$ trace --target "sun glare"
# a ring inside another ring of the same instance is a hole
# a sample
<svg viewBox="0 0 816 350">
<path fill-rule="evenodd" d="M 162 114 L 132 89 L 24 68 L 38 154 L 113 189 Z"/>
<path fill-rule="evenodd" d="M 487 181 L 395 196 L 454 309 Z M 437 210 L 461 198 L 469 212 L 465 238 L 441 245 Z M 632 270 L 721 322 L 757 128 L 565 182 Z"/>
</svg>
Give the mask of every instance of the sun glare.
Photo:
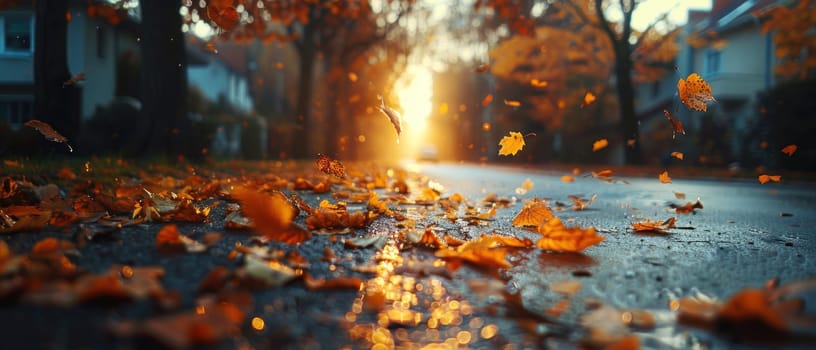
<svg viewBox="0 0 816 350">
<path fill-rule="evenodd" d="M 427 126 L 428 119 L 432 108 L 433 80 L 431 71 L 427 68 L 415 65 L 409 67 L 403 75 L 397 80 L 395 89 L 402 112 L 403 119 L 405 122 L 405 127 L 410 135 L 421 135 Z"/>
</svg>

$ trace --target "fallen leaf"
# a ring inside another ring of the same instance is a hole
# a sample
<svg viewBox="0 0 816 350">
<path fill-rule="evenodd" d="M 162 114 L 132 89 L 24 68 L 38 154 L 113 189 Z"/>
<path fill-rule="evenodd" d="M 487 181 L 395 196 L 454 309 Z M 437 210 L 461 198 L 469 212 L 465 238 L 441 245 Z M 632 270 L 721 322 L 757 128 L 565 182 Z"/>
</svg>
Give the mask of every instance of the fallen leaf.
<svg viewBox="0 0 816 350">
<path fill-rule="evenodd" d="M 676 199 L 682 200 L 686 198 L 686 197 L 685 193 L 677 192 L 673 192 Z"/>
<path fill-rule="evenodd" d="M 321 290 L 330 290 L 345 289 L 358 290 L 363 283 L 361 279 L 357 277 L 346 276 L 328 279 L 321 278 L 317 279 L 308 274 L 304 274 L 303 281 L 306 288 L 312 291 Z"/>
<path fill-rule="evenodd" d="M 377 250 L 381 250 L 387 243 L 388 235 L 381 234 L 383 235 L 374 235 L 366 237 L 360 237 L 349 239 L 345 239 L 343 242 L 345 246 L 355 248 L 360 248 L 373 247 L 377 249 Z"/>
<path fill-rule="evenodd" d="M 789 156 L 791 156 L 796 152 L 798 148 L 797 145 L 793 144 L 791 144 L 786 146 L 781 149 L 781 152 Z"/>
<path fill-rule="evenodd" d="M 685 79 L 679 79 L 677 86 L 680 99 L 682 103 L 692 110 L 707 112 L 707 102 L 715 102 L 710 85 L 696 73 L 692 73 Z"/>
<path fill-rule="evenodd" d="M 501 147 L 498 153 L 500 155 L 515 155 L 525 146 L 525 142 L 524 137 L 520 132 L 514 132 L 509 132 L 509 136 L 505 136 L 500 140 L 499 145 Z"/>
<path fill-rule="evenodd" d="M 575 181 L 575 178 L 572 176 L 568 175 L 564 175 L 561 177 L 561 181 L 565 183 L 571 183 Z"/>
<path fill-rule="evenodd" d="M 764 184 L 772 181 L 773 182 L 780 182 L 781 180 L 781 175 L 771 175 L 763 174 L 758 176 L 758 180 L 760 184 Z"/>
<path fill-rule="evenodd" d="M 669 111 L 664 109 L 664 113 L 665 115 L 672 125 L 673 130 L 672 133 L 673 139 L 675 138 L 676 134 L 681 134 L 685 135 L 685 131 L 683 127 L 682 122 L 678 120 L 671 115 Z M 682 159 L 682 153 L 681 156 L 679 159 Z"/>
<path fill-rule="evenodd" d="M 582 286 L 581 282 L 574 280 L 561 280 L 563 281 L 556 282 L 549 285 L 549 289 L 553 292 L 567 296 L 571 296 L 575 294 L 581 290 Z"/>
<path fill-rule="evenodd" d="M 292 224 L 296 209 L 288 199 L 281 192 L 274 192 L 272 196 L 243 187 L 233 189 L 232 196 L 241 203 L 241 210 L 253 223 L 256 230 L 268 238 L 274 240 L 284 242 L 290 244 L 295 244 L 303 242 L 310 238 L 311 234 L 307 231 L 300 229 Z"/>
<path fill-rule="evenodd" d="M 334 160 L 325 155 L 318 153 L 318 159 L 316 162 L 320 171 L 326 174 L 333 175 L 340 178 L 346 178 L 345 168 L 341 162 L 337 160 Z"/>
<path fill-rule="evenodd" d="M 593 152 L 596 152 L 607 147 L 608 145 L 608 140 L 606 139 L 600 139 L 594 142 L 592 148 Z"/>
<path fill-rule="evenodd" d="M 517 238 L 497 235 L 483 235 L 475 239 L 468 241 L 454 249 L 448 248 L 440 249 L 435 252 L 435 256 L 448 260 L 456 260 L 465 261 L 478 266 L 498 268 L 507 268 L 512 265 L 506 260 L 507 248 L 520 248 L 532 246 L 532 242 L 528 240 L 522 240 Z"/>
<path fill-rule="evenodd" d="M 430 227 L 423 230 L 421 235 L 414 230 L 409 231 L 406 235 L 407 240 L 415 244 L 420 244 L 428 246 L 435 248 L 444 248 L 448 246 L 448 243 L 444 240 L 440 239 L 433 231 Z"/>
<path fill-rule="evenodd" d="M 684 159 L 684 154 L 680 152 L 675 151 L 670 153 L 671 156 L 677 159 L 682 160 Z"/>
<path fill-rule="evenodd" d="M 23 124 L 33 128 L 40 132 L 47 140 L 59 143 L 65 143 L 69 150 L 69 153 L 73 151 L 72 147 L 67 143 L 68 139 L 55 130 L 48 124 L 39 120 L 33 119 Z"/>
<path fill-rule="evenodd" d="M 517 227 L 523 227 L 525 226 L 536 227 L 553 217 L 552 211 L 548 206 L 546 201 L 541 200 L 537 198 L 534 198 L 525 205 L 512 221 L 512 224 Z"/>
<path fill-rule="evenodd" d="M 646 220 L 639 222 L 630 223 L 635 231 L 636 232 L 645 232 L 664 233 L 675 226 L 676 218 L 672 217 L 662 222 Z"/>
<path fill-rule="evenodd" d="M 276 287 L 281 286 L 296 278 L 299 274 L 297 271 L 282 263 L 276 260 L 272 260 L 268 261 L 252 255 L 246 255 L 244 259 L 245 266 L 237 272 L 239 278 L 248 279 L 262 283 L 267 287 Z"/>
<path fill-rule="evenodd" d="M 669 176 L 668 171 L 663 171 L 665 172 L 660 173 L 658 177 L 658 178 L 660 182 L 665 184 L 667 183 L 671 183 L 671 179 Z"/>
<path fill-rule="evenodd" d="M 537 230 L 543 237 L 536 242 L 536 246 L 543 250 L 569 252 L 579 252 L 588 247 L 599 243 L 604 240 L 604 237 L 598 236 L 594 228 L 591 227 L 584 229 L 577 226 L 573 227 L 565 227 L 559 218 L 554 217 L 545 223 L 539 226 Z"/>
</svg>

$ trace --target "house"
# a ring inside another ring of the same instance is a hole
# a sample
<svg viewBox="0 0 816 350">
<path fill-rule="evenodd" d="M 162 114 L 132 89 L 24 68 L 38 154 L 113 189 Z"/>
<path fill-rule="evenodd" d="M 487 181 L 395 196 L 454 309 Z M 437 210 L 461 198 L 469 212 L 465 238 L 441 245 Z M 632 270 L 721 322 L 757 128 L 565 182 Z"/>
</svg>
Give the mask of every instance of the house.
<svg viewBox="0 0 816 350">
<path fill-rule="evenodd" d="M 192 35 L 187 35 L 188 71 L 188 84 L 190 88 L 203 96 L 209 104 L 215 104 L 218 111 L 210 111 L 208 116 L 217 125 L 211 147 L 213 155 L 236 156 L 240 154 L 251 155 L 264 154 L 267 141 L 267 127 L 264 119 L 253 115 L 254 111 L 250 88 L 250 77 L 256 66 L 248 46 L 226 42 L 216 44 L 206 43 Z M 247 128 L 251 121 L 256 128 Z M 248 139 L 252 141 L 258 145 L 247 144 Z"/>
<path fill-rule="evenodd" d="M 724 165 L 736 160 L 744 150 L 746 137 L 751 125 L 757 116 L 758 94 L 776 84 L 773 72 L 775 61 L 772 33 L 762 33 L 760 20 L 753 15 L 755 11 L 777 5 L 780 1 L 764 0 L 714 0 L 710 11 L 691 10 L 680 42 L 681 48 L 676 58 L 677 72 L 670 72 L 657 82 L 639 85 L 637 96 L 637 111 L 641 126 L 642 135 L 656 135 L 654 139 L 664 139 L 663 143 L 651 148 L 667 150 L 664 135 L 671 132 L 663 112 L 664 108 L 683 122 L 688 135 L 682 136 L 684 140 L 672 143 L 672 149 L 662 155 L 664 162 L 668 152 L 675 151 L 687 152 L 687 157 L 702 164 L 710 163 Z M 710 84 L 717 102 L 709 105 L 708 112 L 693 112 L 681 105 L 676 95 L 677 80 L 695 72 Z"/>
<path fill-rule="evenodd" d="M 90 10 L 86 1 L 69 1 L 67 29 L 68 67 L 72 74 L 84 73 L 84 82 L 80 83 L 81 89 L 81 119 L 87 121 L 95 112 L 97 107 L 107 105 L 117 96 L 136 96 L 138 88 L 138 74 L 122 70 L 122 62 L 132 61 L 139 53 L 138 24 L 129 18 L 119 19 L 114 25 L 109 18 Z M 35 16 L 33 5 L 29 4 L 5 9 L 0 14 L 0 65 L 0 119 L 16 127 L 32 117 L 33 107 Z"/>
</svg>

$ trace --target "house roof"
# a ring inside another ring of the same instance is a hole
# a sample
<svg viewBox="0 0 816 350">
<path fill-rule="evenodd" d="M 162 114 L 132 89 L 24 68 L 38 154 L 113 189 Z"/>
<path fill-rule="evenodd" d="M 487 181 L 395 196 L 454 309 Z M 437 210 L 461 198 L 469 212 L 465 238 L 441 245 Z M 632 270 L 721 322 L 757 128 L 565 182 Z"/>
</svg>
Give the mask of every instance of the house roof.
<svg viewBox="0 0 816 350">
<path fill-rule="evenodd" d="M 721 32 L 730 30 L 755 21 L 755 13 L 765 10 L 772 7 L 779 6 L 780 0 L 715 0 L 712 6 L 712 10 L 708 14 L 707 18 L 698 22 L 696 30 L 705 31 L 712 30 Z M 690 13 L 690 23 L 691 21 L 691 11 Z"/>
</svg>

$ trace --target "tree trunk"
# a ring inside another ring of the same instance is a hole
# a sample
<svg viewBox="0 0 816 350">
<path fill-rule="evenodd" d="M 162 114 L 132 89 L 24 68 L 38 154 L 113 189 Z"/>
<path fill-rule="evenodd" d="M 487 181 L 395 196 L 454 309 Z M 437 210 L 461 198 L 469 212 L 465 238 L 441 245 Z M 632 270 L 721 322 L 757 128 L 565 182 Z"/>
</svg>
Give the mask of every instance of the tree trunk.
<svg viewBox="0 0 816 350">
<path fill-rule="evenodd" d="M 303 45 L 298 51 L 300 55 L 299 78 L 297 98 L 295 110 L 295 144 L 290 146 L 290 157 L 298 159 L 307 158 L 310 156 L 309 151 L 310 142 L 309 137 L 311 126 L 311 121 L 310 114 L 314 73 L 314 68 L 316 56 L 316 49 L 313 42 L 311 42 L 311 35 L 308 25 L 304 35 L 304 40 Z"/>
<path fill-rule="evenodd" d="M 190 122 L 186 116 L 185 105 L 187 90 L 187 65 L 184 38 L 181 31 L 181 17 L 179 13 L 182 0 L 141 0 L 142 12 L 142 35 L 141 39 L 142 57 L 142 93 L 143 105 L 141 125 L 142 145 L 142 154 L 163 154 L 171 157 L 196 154 L 195 149 L 185 149 L 185 142 L 190 132 Z"/>
<path fill-rule="evenodd" d="M 624 160 L 625 164 L 640 164 L 643 162 L 640 145 L 639 134 L 639 122 L 636 115 L 635 108 L 635 101 L 634 84 L 632 78 L 632 64 L 630 56 L 630 49 L 625 43 L 621 43 L 615 50 L 616 62 L 615 68 L 616 76 L 616 86 L 618 95 L 620 119 L 621 142 L 625 145 Z M 628 140 L 634 139 L 634 144 L 630 146 Z"/>
<path fill-rule="evenodd" d="M 36 1 L 36 8 L 35 47 L 34 54 L 34 93 L 35 97 L 34 118 L 50 123 L 54 129 L 70 139 L 74 139 L 78 133 L 80 120 L 80 89 L 74 85 L 63 85 L 71 76 L 68 68 L 67 51 L 67 23 L 65 15 L 67 8 L 66 1 Z"/>
</svg>

